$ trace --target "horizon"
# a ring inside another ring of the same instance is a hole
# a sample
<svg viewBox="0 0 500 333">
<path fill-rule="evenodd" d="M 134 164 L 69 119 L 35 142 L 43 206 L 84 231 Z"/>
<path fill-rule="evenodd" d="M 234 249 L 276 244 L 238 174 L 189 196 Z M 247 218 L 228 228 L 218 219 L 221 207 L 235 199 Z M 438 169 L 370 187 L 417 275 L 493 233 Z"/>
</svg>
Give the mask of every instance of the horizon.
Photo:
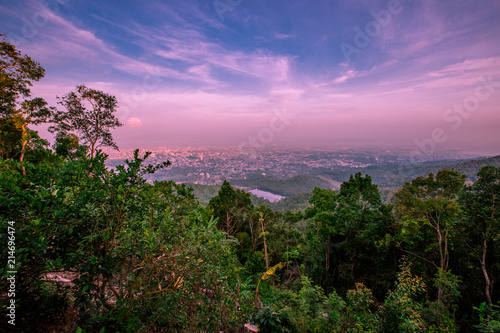
<svg viewBox="0 0 500 333">
<path fill-rule="evenodd" d="M 500 32 L 500 2 L 436 1 L 417 2 L 409 0 L 331 2 L 319 1 L 316 6 L 298 1 L 269 3 L 241 0 L 205 2 L 199 1 L 173 1 L 167 4 L 152 0 L 138 4 L 130 1 L 84 2 L 65 0 L 29 1 L 0 4 L 0 32 L 22 52 L 41 64 L 46 70 L 45 78 L 33 84 L 32 96 L 45 98 L 50 105 L 59 107 L 56 96 L 64 96 L 80 83 L 118 97 L 118 117 L 126 126 L 112 131 L 118 146 L 125 149 L 160 146 L 210 146 L 267 147 L 292 146 L 409 147 L 426 158 L 442 150 L 474 151 L 493 156 L 500 154 L 497 147 L 500 140 L 500 45 L 497 37 Z M 42 137 L 50 138 L 41 126 Z"/>
<path fill-rule="evenodd" d="M 492 158 L 500 156 L 499 152 L 491 152 L 455 149 L 437 149 L 434 155 L 424 155 L 422 159 L 412 158 L 416 152 L 421 153 L 421 151 L 411 146 L 350 146 L 300 146 L 296 145 L 290 146 L 278 145 L 262 147 L 262 149 L 256 148 L 252 150 L 248 149 L 242 149 L 238 146 L 222 145 L 191 145 L 179 146 L 170 145 L 168 146 L 130 147 L 119 147 L 119 150 L 108 148 L 102 149 L 102 152 L 108 155 L 108 161 L 121 160 L 125 158 L 132 158 L 134 150 L 139 150 L 139 155 L 149 151 L 154 156 L 157 154 L 163 155 L 172 153 L 185 155 L 192 154 L 203 156 L 204 153 L 216 152 L 216 154 L 228 154 L 227 156 L 232 158 L 237 157 L 242 161 L 250 162 L 256 160 L 264 160 L 269 158 L 270 154 L 290 155 L 307 153 L 348 154 L 366 154 L 374 156 L 391 156 L 398 159 L 391 162 L 381 162 L 385 164 L 417 165 L 429 162 L 450 161 L 454 160 L 461 161 Z"/>
</svg>

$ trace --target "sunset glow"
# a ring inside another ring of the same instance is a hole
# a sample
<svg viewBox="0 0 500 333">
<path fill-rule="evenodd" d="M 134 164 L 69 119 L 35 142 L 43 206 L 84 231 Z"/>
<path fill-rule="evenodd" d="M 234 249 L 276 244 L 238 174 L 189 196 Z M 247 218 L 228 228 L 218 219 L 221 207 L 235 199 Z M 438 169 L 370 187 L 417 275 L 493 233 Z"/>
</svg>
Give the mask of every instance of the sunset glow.
<svg viewBox="0 0 500 333">
<path fill-rule="evenodd" d="M 266 144 L 281 145 L 423 145 L 430 140 L 444 148 L 458 148 L 497 153 L 500 140 L 500 3 L 496 1 L 362 1 L 233 1 L 234 5 L 223 10 L 212 1 L 80 1 L 29 1 L 4 2 L 0 6 L 0 29 L 17 48 L 37 61 L 46 69 L 46 77 L 32 87 L 33 95 L 42 97 L 55 107 L 57 99 L 81 83 L 117 96 L 120 108 L 118 115 L 125 126 L 114 132 L 119 147 L 170 145 L 239 145 L 270 127 Z M 269 126 L 275 114 L 284 110 L 290 115 L 286 122 L 275 120 L 276 131 Z"/>
</svg>

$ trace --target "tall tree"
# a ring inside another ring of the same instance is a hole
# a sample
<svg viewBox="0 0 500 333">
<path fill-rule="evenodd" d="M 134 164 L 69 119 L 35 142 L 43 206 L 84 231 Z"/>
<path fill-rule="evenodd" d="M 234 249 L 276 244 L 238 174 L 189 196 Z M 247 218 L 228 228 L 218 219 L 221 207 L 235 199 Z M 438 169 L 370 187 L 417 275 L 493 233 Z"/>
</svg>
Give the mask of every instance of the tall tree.
<svg viewBox="0 0 500 333">
<path fill-rule="evenodd" d="M 410 238 L 416 235 L 421 235 L 428 231 L 435 236 L 434 240 L 420 253 L 413 253 L 431 263 L 437 268 L 439 276 L 446 276 L 449 267 L 450 255 L 450 243 L 456 231 L 458 221 L 461 210 L 457 200 L 459 195 L 464 187 L 466 176 L 454 170 L 442 169 L 435 175 L 431 173 L 428 177 L 417 177 L 410 183 L 405 183 L 400 191 L 396 192 L 396 214 L 401 221 L 403 234 Z M 438 280 L 438 299 L 441 303 L 445 298 L 443 285 Z M 436 248 L 438 254 L 436 263 L 435 254 Z"/>
<path fill-rule="evenodd" d="M 12 45 L 4 41 L 3 37 L 0 33 L 0 146 L 0 155 L 4 158 L 18 158 L 23 163 L 27 145 L 32 138 L 32 131 L 27 127 L 30 125 L 35 125 L 46 122 L 50 119 L 53 111 L 42 98 L 38 98 L 30 99 L 31 95 L 30 87 L 33 81 L 38 81 L 44 76 L 45 71 L 38 62 L 34 61 L 28 55 L 23 55 Z M 21 172 L 25 173 L 24 165 Z"/>
<path fill-rule="evenodd" d="M 58 98 L 62 101 L 58 102 L 65 107 L 66 111 L 57 111 L 54 118 L 56 125 L 49 128 L 50 132 L 61 132 L 65 133 L 76 132 L 83 141 L 83 143 L 89 145 L 90 153 L 90 157 L 93 158 L 98 147 L 103 146 L 111 147 L 118 150 L 118 148 L 112 137 L 110 130 L 124 125 L 114 115 L 117 108 L 117 101 L 115 97 L 98 90 L 88 88 L 84 85 L 76 86 L 76 91 L 71 92 L 64 96 Z"/>
<path fill-rule="evenodd" d="M 353 287 L 355 282 L 366 282 L 379 291 L 385 292 L 390 282 L 382 276 L 391 265 L 386 262 L 387 252 L 384 246 L 379 246 L 385 238 L 390 222 L 390 211 L 382 202 L 377 185 L 373 184 L 370 176 L 363 177 L 360 172 L 341 185 L 341 189 L 338 194 L 330 190 L 315 189 L 310 202 L 314 206 L 306 210 L 306 217 L 310 218 L 309 241 L 311 246 L 316 248 L 316 251 L 324 251 L 324 270 L 326 279 L 333 278 L 336 288 L 340 287 L 346 290 Z M 313 263 L 312 267 L 318 267 Z"/>
<path fill-rule="evenodd" d="M 463 233 L 466 238 L 467 245 L 472 251 L 473 256 L 479 261 L 485 282 L 485 295 L 490 309 L 493 305 L 492 297 L 494 281 L 489 271 L 496 260 L 491 257 L 491 248 L 488 252 L 489 247 L 498 242 L 498 235 L 500 235 L 500 168 L 496 168 L 492 166 L 485 166 L 479 171 L 477 181 L 464 192 L 462 196 L 462 201 L 465 207 L 466 216 L 463 226 Z M 489 260 L 492 265 L 487 265 Z"/>
<path fill-rule="evenodd" d="M 21 97 L 29 98 L 31 94 L 30 89 L 32 85 L 32 81 L 38 81 L 44 76 L 45 71 L 38 62 L 34 61 L 28 55 L 23 55 L 16 49 L 14 45 L 5 42 L 3 34 L 0 34 L 0 115 L 3 117 L 14 114 Z"/>
<path fill-rule="evenodd" d="M 212 198 L 207 206 L 212 209 L 214 213 L 214 217 L 218 218 L 218 225 L 219 229 L 223 230 L 230 236 L 235 236 L 242 228 L 244 224 L 248 222 L 250 212 L 253 208 L 250 197 L 250 194 L 242 190 L 233 188 L 227 181 L 224 181 L 217 196 Z"/>
<path fill-rule="evenodd" d="M 23 163 L 27 145 L 32 138 L 31 132 L 27 126 L 31 124 L 36 125 L 47 122 L 51 116 L 53 112 L 52 108 L 47 107 L 47 103 L 41 98 L 35 98 L 31 100 L 27 100 L 22 103 L 21 108 L 17 112 L 22 116 L 19 118 L 17 118 L 21 120 L 20 128 L 21 126 L 21 147 L 19 160 Z M 22 170 L 23 176 L 25 173 L 25 169 L 23 164 L 22 166 Z"/>
</svg>

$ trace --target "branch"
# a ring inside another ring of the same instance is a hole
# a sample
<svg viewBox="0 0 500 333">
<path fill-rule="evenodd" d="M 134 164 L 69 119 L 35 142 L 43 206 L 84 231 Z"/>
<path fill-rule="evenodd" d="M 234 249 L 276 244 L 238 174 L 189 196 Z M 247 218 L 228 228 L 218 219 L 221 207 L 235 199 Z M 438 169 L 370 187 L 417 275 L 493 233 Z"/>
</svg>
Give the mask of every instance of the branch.
<svg viewBox="0 0 500 333">
<path fill-rule="evenodd" d="M 429 260 L 416 254 L 412 252 L 407 250 L 401 249 L 402 251 L 413 255 L 425 261 L 426 261 L 431 264 L 437 269 L 439 269 L 439 268 L 436 264 Z"/>
</svg>

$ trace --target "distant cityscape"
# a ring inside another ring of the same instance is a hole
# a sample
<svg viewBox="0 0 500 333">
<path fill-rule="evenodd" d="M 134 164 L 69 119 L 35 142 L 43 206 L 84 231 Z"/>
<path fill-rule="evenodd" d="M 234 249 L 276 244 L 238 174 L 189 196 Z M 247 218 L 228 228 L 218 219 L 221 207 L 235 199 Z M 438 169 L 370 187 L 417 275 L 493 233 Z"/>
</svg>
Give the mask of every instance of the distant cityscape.
<svg viewBox="0 0 500 333">
<path fill-rule="evenodd" d="M 232 146 L 209 146 L 205 147 L 159 147 L 147 149 L 151 154 L 147 161 L 150 164 L 157 164 L 168 160 L 172 163 L 167 169 L 161 170 L 147 178 L 151 180 L 173 180 L 178 183 L 190 183 L 208 185 L 219 185 L 226 179 L 245 179 L 261 175 L 273 176 L 279 178 L 288 178 L 299 175 L 309 175 L 331 170 L 340 170 L 348 168 L 362 168 L 374 165 L 401 163 L 411 150 L 411 148 L 388 149 L 333 147 L 329 148 L 301 147 L 269 147 L 264 150 L 257 150 L 250 154 L 240 148 Z M 104 151 L 110 156 L 106 164 L 112 168 L 124 163 L 124 160 L 132 158 L 134 149 L 121 149 L 120 151 L 112 150 Z M 455 151 L 441 151 L 437 154 L 427 157 L 427 161 L 451 159 L 464 159 L 478 156 L 470 153 L 463 153 Z M 147 150 L 141 150 L 142 155 Z"/>
</svg>

